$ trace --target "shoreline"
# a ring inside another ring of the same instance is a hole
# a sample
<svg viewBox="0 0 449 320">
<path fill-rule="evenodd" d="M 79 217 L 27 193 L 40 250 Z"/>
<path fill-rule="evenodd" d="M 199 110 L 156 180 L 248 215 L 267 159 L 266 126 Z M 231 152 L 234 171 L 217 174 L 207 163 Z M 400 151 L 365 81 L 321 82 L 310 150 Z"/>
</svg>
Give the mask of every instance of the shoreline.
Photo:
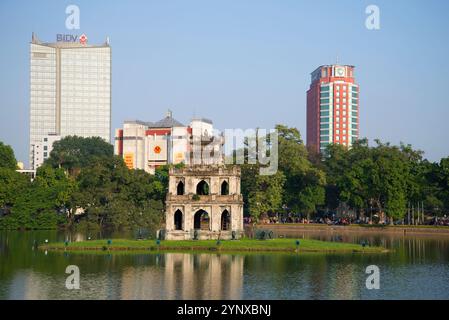
<svg viewBox="0 0 449 320">
<path fill-rule="evenodd" d="M 261 229 L 273 230 L 274 232 L 291 231 L 298 231 L 341 232 L 374 233 L 396 234 L 425 235 L 434 234 L 441 235 L 445 235 L 449 236 L 449 227 L 443 226 L 391 226 L 387 225 L 383 226 L 373 225 L 348 225 L 344 226 L 340 225 L 312 224 L 291 223 L 291 224 L 285 223 L 287 224 L 258 224 L 254 226 L 254 230 Z"/>
</svg>

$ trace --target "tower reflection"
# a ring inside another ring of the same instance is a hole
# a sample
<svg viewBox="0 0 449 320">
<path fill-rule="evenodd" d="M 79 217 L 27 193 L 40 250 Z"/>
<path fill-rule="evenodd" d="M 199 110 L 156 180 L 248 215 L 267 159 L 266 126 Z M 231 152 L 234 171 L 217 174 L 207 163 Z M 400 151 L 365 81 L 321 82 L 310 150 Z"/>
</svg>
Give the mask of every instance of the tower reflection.
<svg viewBox="0 0 449 320">
<path fill-rule="evenodd" d="M 212 299 L 216 300 L 227 299 L 242 299 L 244 256 L 234 255 L 199 254 L 172 253 L 153 256 L 147 267 L 131 267 L 124 270 L 121 285 L 121 299 Z"/>
</svg>

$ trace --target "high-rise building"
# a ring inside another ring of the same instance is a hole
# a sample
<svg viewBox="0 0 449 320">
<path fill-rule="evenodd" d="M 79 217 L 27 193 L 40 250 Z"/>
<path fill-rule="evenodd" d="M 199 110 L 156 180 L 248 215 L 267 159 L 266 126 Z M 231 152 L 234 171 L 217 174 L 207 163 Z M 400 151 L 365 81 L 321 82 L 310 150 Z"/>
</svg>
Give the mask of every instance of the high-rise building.
<svg viewBox="0 0 449 320">
<path fill-rule="evenodd" d="M 311 75 L 311 83 L 310 88 L 307 92 L 307 146 L 318 152 L 323 152 L 328 144 L 340 144 L 349 147 L 359 138 L 359 86 L 355 83 L 354 72 L 354 66 L 344 65 L 327 65 L 318 67 Z"/>
<path fill-rule="evenodd" d="M 33 32 L 30 51 L 30 167 L 35 170 L 45 159 L 34 154 L 36 148 L 48 135 L 62 137 L 70 135 L 85 137 L 98 136 L 110 143 L 111 127 L 111 50 L 108 39 L 104 44 L 98 45 L 87 44 L 87 38 L 84 34 L 80 36 L 58 37 L 58 41 L 54 43 L 42 43 Z M 39 163 L 35 163 L 35 159 L 40 159 Z"/>
</svg>

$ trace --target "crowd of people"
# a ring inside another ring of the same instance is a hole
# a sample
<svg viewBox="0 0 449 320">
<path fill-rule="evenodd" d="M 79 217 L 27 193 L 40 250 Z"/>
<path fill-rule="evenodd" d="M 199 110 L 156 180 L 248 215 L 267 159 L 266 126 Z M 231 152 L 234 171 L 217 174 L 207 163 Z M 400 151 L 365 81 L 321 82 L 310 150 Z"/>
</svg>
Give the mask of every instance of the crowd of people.
<svg viewBox="0 0 449 320">
<path fill-rule="evenodd" d="M 376 214 L 375 220 L 368 217 L 359 218 L 347 216 L 341 217 L 334 214 L 332 215 L 324 215 L 309 219 L 297 215 L 289 214 L 287 215 L 266 215 L 260 218 L 259 223 L 264 224 L 316 224 L 339 225 L 364 224 L 390 224 L 390 222 L 387 218 L 380 221 Z M 421 224 L 439 226 L 449 226 L 449 217 L 446 216 L 442 217 L 434 217 L 430 219 L 425 219 L 425 221 L 418 224 Z M 256 221 L 251 217 L 244 217 L 244 224 L 252 224 Z M 410 224 L 403 220 L 395 221 L 394 224 L 399 225 L 405 225 Z"/>
</svg>

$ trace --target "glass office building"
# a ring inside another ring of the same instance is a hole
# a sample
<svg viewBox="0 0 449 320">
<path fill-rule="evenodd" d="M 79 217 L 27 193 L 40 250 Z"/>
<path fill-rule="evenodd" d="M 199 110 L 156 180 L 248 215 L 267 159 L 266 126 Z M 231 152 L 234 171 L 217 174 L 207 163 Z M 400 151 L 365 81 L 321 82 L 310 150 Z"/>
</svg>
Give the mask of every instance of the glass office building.
<svg viewBox="0 0 449 320">
<path fill-rule="evenodd" d="M 77 37 L 78 41 L 67 42 L 43 43 L 33 34 L 32 40 L 30 44 L 30 166 L 35 169 L 34 158 L 34 146 L 42 141 L 45 136 L 54 135 L 64 137 L 70 135 L 89 137 L 98 136 L 110 143 L 111 117 L 111 50 L 108 39 L 104 44 L 98 45 L 87 44 L 87 37 L 84 35 Z"/>
</svg>

